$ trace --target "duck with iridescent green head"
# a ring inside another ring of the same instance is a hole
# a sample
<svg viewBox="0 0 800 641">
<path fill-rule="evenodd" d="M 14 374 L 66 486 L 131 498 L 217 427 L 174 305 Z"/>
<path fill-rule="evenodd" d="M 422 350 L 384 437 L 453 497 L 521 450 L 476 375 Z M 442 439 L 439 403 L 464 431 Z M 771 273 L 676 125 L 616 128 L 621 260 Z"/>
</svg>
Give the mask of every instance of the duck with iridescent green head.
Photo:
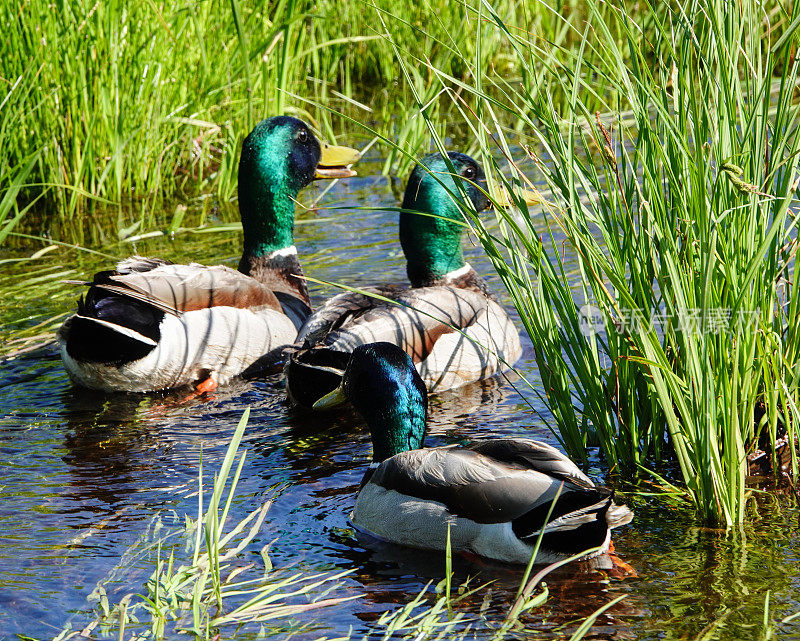
<svg viewBox="0 0 800 641">
<path fill-rule="evenodd" d="M 348 400 L 368 425 L 373 446 L 373 459 L 361 483 L 350 520 L 360 530 L 385 541 L 422 549 L 445 550 L 448 533 L 453 551 L 465 551 L 509 563 L 527 563 L 541 533 L 541 543 L 536 562 L 549 563 L 573 556 L 592 558 L 609 551 L 612 529 L 630 522 L 634 515 L 627 506 L 614 504 L 612 492 L 597 486 L 567 457 L 546 443 L 525 438 L 502 437 L 480 440 L 464 445 L 423 448 L 427 416 L 427 390 L 409 355 L 392 343 L 376 343 L 357 347 L 350 356 L 340 386 L 317 402 L 318 408 Z"/>
<path fill-rule="evenodd" d="M 290 399 L 300 406 L 312 407 L 315 401 L 338 385 L 350 353 L 359 345 L 386 340 L 398 345 L 411 356 L 429 391 L 443 391 L 488 377 L 513 365 L 521 354 L 519 334 L 505 311 L 490 293 L 483 280 L 463 258 L 462 237 L 466 227 L 462 212 L 455 200 L 458 190 L 455 181 L 459 181 L 476 211 L 480 212 L 490 206 L 483 170 L 475 160 L 465 154 L 449 152 L 449 164 L 441 154 L 430 154 L 413 170 L 406 188 L 399 220 L 400 241 L 406 258 L 410 287 L 387 286 L 364 288 L 370 295 L 348 291 L 331 298 L 306 321 L 286 362 L 287 389 Z"/>
<path fill-rule="evenodd" d="M 321 144 L 303 121 L 283 115 L 259 122 L 243 142 L 239 170 L 239 205 L 244 235 L 244 249 L 237 271 L 226 266 L 180 265 L 163 260 L 134 256 L 120 262 L 115 269 L 95 274 L 85 298 L 79 299 L 77 312 L 58 331 L 62 360 L 72 380 L 82 386 L 107 391 L 145 392 L 193 385 L 206 392 L 238 375 L 257 360 L 294 342 L 299 328 L 312 311 L 293 238 L 295 204 L 299 191 L 317 178 L 332 179 L 356 175 L 348 166 L 360 158 L 358 151 Z"/>
</svg>

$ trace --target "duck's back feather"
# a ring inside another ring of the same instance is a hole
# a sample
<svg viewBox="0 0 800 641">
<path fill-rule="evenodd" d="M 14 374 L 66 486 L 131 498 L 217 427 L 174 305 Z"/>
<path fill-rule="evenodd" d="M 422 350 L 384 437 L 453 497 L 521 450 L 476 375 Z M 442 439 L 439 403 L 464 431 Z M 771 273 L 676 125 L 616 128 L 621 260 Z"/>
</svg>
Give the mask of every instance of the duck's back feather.
<svg viewBox="0 0 800 641">
<path fill-rule="evenodd" d="M 582 488 L 590 489 L 594 487 L 593 482 L 578 468 L 576 464 L 557 449 L 543 442 L 525 438 L 515 437 L 499 437 L 471 442 L 467 448 L 501 462 L 521 465 Z"/>
<path fill-rule="evenodd" d="M 365 315 L 374 309 L 387 306 L 391 307 L 392 303 L 382 299 L 396 300 L 397 297 L 405 293 L 406 289 L 399 287 L 390 286 L 364 288 L 362 292 L 345 292 L 334 296 L 328 300 L 309 317 L 299 332 L 297 341 L 298 345 L 327 347 L 337 351 L 349 353 L 349 349 L 339 349 L 338 332 L 344 327 L 347 333 L 347 327 L 352 328 L 357 319 L 364 319 Z"/>
<path fill-rule="evenodd" d="M 580 481 L 581 485 L 574 484 L 568 475 L 556 478 L 532 465 L 496 459 L 469 447 L 452 446 L 416 450 L 400 453 L 383 462 L 374 472 L 371 482 L 405 495 L 444 503 L 452 514 L 470 519 L 479 523 L 492 523 L 513 521 L 542 505 L 549 505 L 563 481 L 562 496 L 585 488 L 587 494 L 584 505 L 598 501 L 597 491 L 588 479 Z"/>
<path fill-rule="evenodd" d="M 414 289 L 386 288 L 372 288 L 365 290 L 380 298 L 357 293 L 346 293 L 335 296 L 314 314 L 298 336 L 298 342 L 309 340 L 321 347 L 343 352 L 350 352 L 359 345 L 384 341 L 399 345 L 417 363 L 425 359 L 440 336 L 471 326 L 486 307 L 489 300 L 480 293 L 448 287 L 431 287 Z"/>
<path fill-rule="evenodd" d="M 333 297 L 312 315 L 300 331 L 294 350 L 287 363 L 287 388 L 291 398 L 307 407 L 338 384 L 335 376 L 330 377 L 330 389 L 323 389 L 307 383 L 308 369 L 318 361 L 337 361 L 342 359 L 322 356 L 320 352 L 348 354 L 360 345 L 378 342 L 389 342 L 397 345 L 410 355 L 429 390 L 445 390 L 487 377 L 510 366 L 519 358 L 521 351 L 518 333 L 505 312 L 496 301 L 480 290 L 439 285 L 431 287 L 413 288 L 388 287 L 367 289 L 370 295 L 348 292 Z"/>
<path fill-rule="evenodd" d="M 147 391 L 192 384 L 211 376 L 221 383 L 239 373 L 261 357 L 294 342 L 302 302 L 293 303 L 287 293 L 282 301 L 267 287 L 250 277 L 225 266 L 206 267 L 198 264 L 178 265 L 155 259 L 133 257 L 119 263 L 116 271 L 96 273 L 84 300 L 79 300 L 78 313 L 68 319 L 59 331 L 63 359 L 70 375 L 76 382 L 92 388 L 125 391 Z M 294 321 L 283 312 L 287 308 L 298 316 Z"/>
<path fill-rule="evenodd" d="M 92 286 L 142 301 L 168 313 L 178 314 L 218 306 L 233 307 L 243 309 L 265 307 L 282 312 L 281 305 L 274 293 L 268 288 L 254 279 L 228 267 L 222 266 L 209 267 L 194 263 L 182 265 L 160 263 L 153 265 L 152 269 L 102 274 L 96 277 Z"/>
</svg>

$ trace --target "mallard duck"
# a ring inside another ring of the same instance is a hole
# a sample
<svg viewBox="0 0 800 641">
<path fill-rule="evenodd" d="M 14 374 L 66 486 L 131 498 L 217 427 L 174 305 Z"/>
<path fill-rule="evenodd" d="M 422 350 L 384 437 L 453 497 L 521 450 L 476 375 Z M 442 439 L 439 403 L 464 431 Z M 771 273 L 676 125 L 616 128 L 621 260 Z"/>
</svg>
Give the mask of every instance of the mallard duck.
<svg viewBox="0 0 800 641">
<path fill-rule="evenodd" d="M 492 438 L 463 445 L 423 448 L 427 414 L 427 390 L 409 355 L 392 343 L 376 343 L 357 347 L 349 358 L 340 386 L 316 403 L 319 408 L 346 398 L 367 423 L 373 444 L 373 458 L 360 487 L 350 520 L 358 529 L 385 541 L 418 548 L 445 550 L 449 522 L 452 549 L 511 563 L 528 563 L 540 531 L 545 530 L 536 562 L 549 563 L 586 551 L 585 559 L 609 551 L 611 529 L 628 523 L 634 515 L 627 506 L 614 504 L 610 491 L 596 486 L 571 460 L 550 445 L 526 438 Z M 549 518 L 551 504 L 560 490 Z"/>
<path fill-rule="evenodd" d="M 184 265 L 135 256 L 119 262 L 115 270 L 95 274 L 85 298 L 78 301 L 78 312 L 67 320 L 58 333 L 63 362 L 73 382 L 98 390 L 142 392 L 197 385 L 199 391 L 209 391 L 237 375 L 259 358 L 293 343 L 299 328 L 312 311 L 293 239 L 295 201 L 299 191 L 317 178 L 329 179 L 356 175 L 348 166 L 360 158 L 358 151 L 321 144 L 303 121 L 282 115 L 259 122 L 243 142 L 239 170 L 239 206 L 244 235 L 244 249 L 237 271 L 224 266 Z"/>
<path fill-rule="evenodd" d="M 483 280 L 464 259 L 461 244 L 465 228 L 463 216 L 452 195 L 457 193 L 455 178 L 460 181 L 477 212 L 490 206 L 483 170 L 475 160 L 465 154 L 452 152 L 448 154 L 454 175 L 441 154 L 428 155 L 413 171 L 407 184 L 399 220 L 400 242 L 407 261 L 407 273 L 412 287 L 374 287 L 365 289 L 379 298 L 350 291 L 334 296 L 306 321 L 286 362 L 288 398 L 301 406 L 312 407 L 314 402 L 337 385 L 350 353 L 358 345 L 380 341 L 394 342 L 409 353 L 430 391 L 442 391 L 490 376 L 513 365 L 521 354 L 519 335 L 508 315 L 489 292 Z"/>
</svg>

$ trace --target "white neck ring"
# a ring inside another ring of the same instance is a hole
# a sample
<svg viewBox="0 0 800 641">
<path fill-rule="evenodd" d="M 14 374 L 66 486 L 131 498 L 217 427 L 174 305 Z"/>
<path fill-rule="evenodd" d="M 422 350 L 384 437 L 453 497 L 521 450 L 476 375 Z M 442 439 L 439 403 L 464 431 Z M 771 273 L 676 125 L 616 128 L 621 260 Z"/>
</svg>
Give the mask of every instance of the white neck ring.
<svg viewBox="0 0 800 641">
<path fill-rule="evenodd" d="M 266 259 L 271 259 L 297 255 L 297 249 L 295 245 L 291 245 L 291 246 L 276 250 L 273 251 L 266 255 Z"/>
<path fill-rule="evenodd" d="M 448 281 L 457 279 L 469 273 L 473 269 L 469 263 L 465 263 L 463 266 L 444 275 L 442 279 Z"/>
</svg>

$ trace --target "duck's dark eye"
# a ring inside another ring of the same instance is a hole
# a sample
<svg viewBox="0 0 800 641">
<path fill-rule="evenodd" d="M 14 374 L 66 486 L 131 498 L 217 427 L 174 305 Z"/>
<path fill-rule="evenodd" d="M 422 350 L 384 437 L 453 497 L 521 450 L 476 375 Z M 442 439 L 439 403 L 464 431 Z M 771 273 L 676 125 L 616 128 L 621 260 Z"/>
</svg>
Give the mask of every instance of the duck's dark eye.
<svg viewBox="0 0 800 641">
<path fill-rule="evenodd" d="M 298 133 L 296 138 L 298 142 L 303 143 L 307 142 L 309 138 L 309 134 L 307 130 L 302 129 Z"/>
<path fill-rule="evenodd" d="M 469 165 L 463 169 L 462 175 L 467 179 L 473 180 L 476 176 L 476 169 L 473 165 Z"/>
</svg>

